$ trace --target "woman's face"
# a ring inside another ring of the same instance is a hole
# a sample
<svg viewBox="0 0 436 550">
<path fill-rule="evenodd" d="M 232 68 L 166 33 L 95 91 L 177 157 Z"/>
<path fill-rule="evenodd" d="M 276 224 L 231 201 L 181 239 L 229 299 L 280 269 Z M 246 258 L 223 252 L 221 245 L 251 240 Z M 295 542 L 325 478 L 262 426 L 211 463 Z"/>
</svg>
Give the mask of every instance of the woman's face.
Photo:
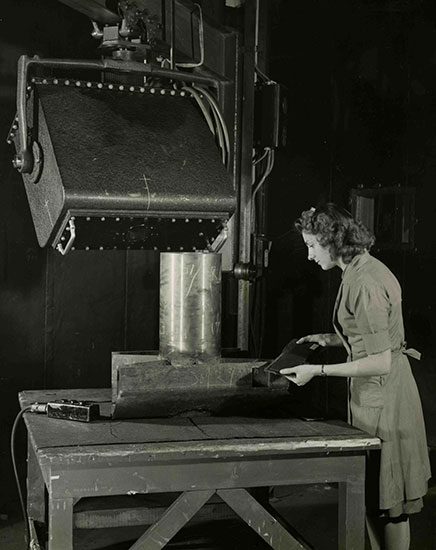
<svg viewBox="0 0 436 550">
<path fill-rule="evenodd" d="M 305 243 L 308 248 L 308 261 L 314 261 L 324 270 L 328 270 L 338 265 L 337 261 L 332 259 L 330 252 L 328 247 L 321 246 L 316 236 L 312 234 L 303 231 L 302 236 Z"/>
</svg>

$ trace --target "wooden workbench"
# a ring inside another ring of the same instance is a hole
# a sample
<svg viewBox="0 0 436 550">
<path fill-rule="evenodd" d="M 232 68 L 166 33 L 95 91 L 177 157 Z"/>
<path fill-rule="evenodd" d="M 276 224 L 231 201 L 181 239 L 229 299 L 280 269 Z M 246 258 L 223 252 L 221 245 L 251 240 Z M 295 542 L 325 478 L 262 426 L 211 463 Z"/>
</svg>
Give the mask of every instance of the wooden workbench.
<svg viewBox="0 0 436 550">
<path fill-rule="evenodd" d="M 269 508 L 259 503 L 247 489 L 257 487 L 318 483 L 339 483 L 338 539 L 340 550 L 364 550 L 364 484 L 366 451 L 379 448 L 379 440 L 338 421 L 306 422 L 299 419 L 273 419 L 209 417 L 190 418 L 186 417 L 111 421 L 109 417 L 90 423 L 72 422 L 26 412 L 24 417 L 28 432 L 28 511 L 31 518 L 40 521 L 44 519 L 44 488 L 48 493 L 48 516 L 49 550 L 73 550 L 73 508 L 80 498 L 134 494 L 181 493 L 176 499 L 133 545 L 130 550 L 159 550 L 203 507 L 212 496 L 218 496 L 275 550 L 289 550 L 307 548 L 303 542 L 297 540 Z M 35 401 L 42 403 L 58 399 L 77 399 L 99 402 L 102 416 L 109 415 L 112 390 L 82 390 L 26 391 L 19 394 L 22 409 Z"/>
</svg>

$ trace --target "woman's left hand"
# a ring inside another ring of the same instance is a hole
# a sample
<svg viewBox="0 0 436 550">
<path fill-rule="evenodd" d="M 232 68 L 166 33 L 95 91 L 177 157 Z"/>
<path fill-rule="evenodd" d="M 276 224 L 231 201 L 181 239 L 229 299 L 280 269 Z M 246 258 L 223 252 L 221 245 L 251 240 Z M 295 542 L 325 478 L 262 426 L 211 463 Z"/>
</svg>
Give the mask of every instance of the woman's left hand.
<svg viewBox="0 0 436 550">
<path fill-rule="evenodd" d="M 313 377 L 317 375 L 320 369 L 319 365 L 302 364 L 294 367 L 281 369 L 280 374 L 285 376 L 288 380 L 292 382 L 298 386 L 302 386 L 308 383 Z"/>
</svg>

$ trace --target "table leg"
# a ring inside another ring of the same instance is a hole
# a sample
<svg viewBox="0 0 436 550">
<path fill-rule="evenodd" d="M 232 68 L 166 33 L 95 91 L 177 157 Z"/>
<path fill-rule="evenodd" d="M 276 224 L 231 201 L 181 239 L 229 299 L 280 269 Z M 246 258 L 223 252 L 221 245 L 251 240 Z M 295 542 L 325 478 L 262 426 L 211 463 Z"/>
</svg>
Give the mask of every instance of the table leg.
<svg viewBox="0 0 436 550">
<path fill-rule="evenodd" d="M 339 503 L 338 526 L 338 550 L 364 550 L 365 542 L 365 530 L 364 532 L 365 518 L 364 485 L 364 479 L 358 482 L 343 482 L 339 483 Z"/>
<path fill-rule="evenodd" d="M 49 498 L 49 543 L 48 550 L 73 550 L 73 498 Z"/>
<path fill-rule="evenodd" d="M 34 450 L 31 442 L 28 438 L 28 453 L 27 476 L 27 511 L 30 519 L 40 522 L 45 522 L 45 485 L 41 470 Z"/>
</svg>

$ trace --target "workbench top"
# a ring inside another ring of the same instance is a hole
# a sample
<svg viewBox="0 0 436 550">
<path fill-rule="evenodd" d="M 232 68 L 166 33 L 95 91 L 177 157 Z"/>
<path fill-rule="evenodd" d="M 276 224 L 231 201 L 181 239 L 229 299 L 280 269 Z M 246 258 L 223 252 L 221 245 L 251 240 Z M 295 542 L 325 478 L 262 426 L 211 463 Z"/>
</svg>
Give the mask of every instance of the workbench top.
<svg viewBox="0 0 436 550">
<path fill-rule="evenodd" d="M 249 455 L 265 452 L 273 454 L 300 452 L 335 452 L 378 448 L 380 443 L 378 438 L 369 435 L 341 421 L 307 421 L 297 418 L 277 418 L 215 417 L 208 416 L 111 420 L 110 415 L 111 393 L 109 389 L 80 389 L 24 391 L 18 395 L 22 409 L 34 402 L 44 403 L 53 400 L 66 399 L 97 402 L 100 406 L 101 419 L 87 423 L 51 418 L 43 414 L 26 413 L 25 417 L 33 447 L 37 452 L 60 458 L 67 452 L 70 459 L 74 455 L 80 456 L 80 460 L 98 455 L 124 456 L 126 452 L 131 456 L 147 453 L 148 460 L 153 461 L 176 453 L 184 458 L 213 456 L 220 457 Z"/>
</svg>

